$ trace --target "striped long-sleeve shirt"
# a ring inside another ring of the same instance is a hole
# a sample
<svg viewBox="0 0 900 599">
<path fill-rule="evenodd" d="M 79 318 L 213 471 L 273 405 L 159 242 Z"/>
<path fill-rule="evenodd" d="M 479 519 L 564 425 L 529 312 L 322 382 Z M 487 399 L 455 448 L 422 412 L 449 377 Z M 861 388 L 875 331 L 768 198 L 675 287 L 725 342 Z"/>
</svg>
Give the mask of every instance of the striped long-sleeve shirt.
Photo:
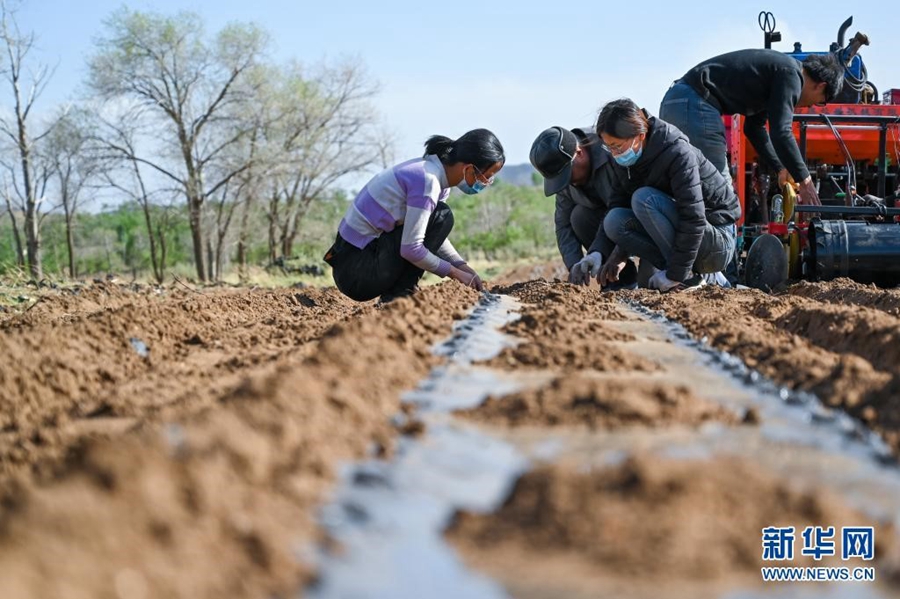
<svg viewBox="0 0 900 599">
<path fill-rule="evenodd" d="M 441 245 L 436 255 L 429 251 L 424 244 L 427 225 L 438 201 L 444 200 L 450 194 L 444 168 L 437 156 L 431 155 L 407 161 L 379 173 L 360 191 L 339 225 L 339 234 L 349 243 L 361 250 L 383 233 L 392 231 L 396 226 L 402 226 L 401 256 L 422 269 L 443 277 L 449 274 L 451 265 L 458 266 L 465 263 L 448 239 Z"/>
</svg>

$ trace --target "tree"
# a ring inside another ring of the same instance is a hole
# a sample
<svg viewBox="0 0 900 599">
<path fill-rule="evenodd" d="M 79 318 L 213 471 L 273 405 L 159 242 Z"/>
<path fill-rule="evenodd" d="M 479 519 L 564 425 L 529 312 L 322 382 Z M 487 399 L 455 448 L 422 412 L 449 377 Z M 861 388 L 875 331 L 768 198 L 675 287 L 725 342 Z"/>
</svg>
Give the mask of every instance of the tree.
<svg viewBox="0 0 900 599">
<path fill-rule="evenodd" d="M 276 148 L 266 144 L 264 137 L 266 131 L 275 122 L 284 116 L 280 111 L 272 82 L 277 82 L 280 72 L 278 67 L 271 65 L 261 65 L 254 68 L 242 82 L 252 93 L 254 109 L 230 116 L 231 125 L 248 133 L 237 142 L 229 146 L 215 170 L 230 171 L 243 164 L 248 166 L 224 187 L 218 198 L 213 198 L 215 243 L 209 243 L 212 249 L 213 278 L 220 281 L 229 249 L 230 231 L 236 215 L 239 215 L 238 258 L 241 279 L 246 279 L 246 254 L 249 232 L 249 218 L 263 182 L 282 157 Z"/>
<path fill-rule="evenodd" d="M 35 43 L 35 34 L 20 32 L 16 18 L 16 10 L 5 0 L 0 0 L 0 40 L 3 52 L 0 74 L 9 86 L 13 105 L 12 118 L 0 117 L 0 132 L 12 143 L 17 157 L 15 165 L 6 165 L 10 175 L 14 190 L 19 198 L 24 218 L 24 226 L 27 257 L 30 274 L 36 281 L 43 278 L 41 247 L 39 206 L 43 197 L 41 188 L 47 181 L 45 174 L 37 174 L 34 162 L 35 146 L 53 130 L 53 123 L 45 127 L 42 133 L 32 137 L 30 133 L 32 109 L 46 86 L 52 73 L 46 66 L 40 64 L 34 69 L 28 68 L 28 60 Z"/>
<path fill-rule="evenodd" d="M 155 219 L 155 212 L 154 192 L 148 187 L 142 167 L 149 168 L 143 161 L 138 160 L 137 141 L 142 120 L 139 116 L 140 108 L 130 110 L 106 111 L 111 113 L 99 118 L 94 140 L 99 147 L 98 153 L 105 165 L 99 169 L 105 186 L 124 194 L 141 208 L 148 237 L 151 265 L 154 277 L 158 283 L 163 284 L 165 277 L 166 253 L 166 233 L 169 213 L 167 208 Z"/>
<path fill-rule="evenodd" d="M 92 138 L 91 133 L 96 127 L 94 115 L 84 107 L 69 107 L 62 110 L 55 120 L 55 126 L 40 149 L 51 174 L 56 181 L 60 204 L 64 214 L 69 277 L 76 277 L 74 237 L 74 226 L 75 216 L 82 203 L 82 192 L 99 175 L 102 165 L 97 148 L 91 146 Z"/>
<path fill-rule="evenodd" d="M 196 14 L 183 12 L 173 17 L 124 9 L 115 12 L 106 25 L 106 34 L 98 43 L 98 51 L 90 61 L 90 87 L 104 99 L 125 99 L 142 108 L 141 116 L 156 124 L 157 155 L 146 153 L 136 154 L 133 147 L 109 146 L 127 158 L 147 165 L 179 187 L 187 202 L 196 270 L 200 281 L 206 281 L 202 211 L 205 200 L 219 192 L 234 177 L 250 167 L 247 163 L 224 170 L 207 182 L 206 177 L 231 145 L 239 142 L 248 132 L 234 125 L 234 115 L 251 110 L 252 87 L 243 85 L 243 80 L 262 57 L 267 45 L 267 36 L 257 27 L 250 25 L 230 25 L 219 32 L 212 42 L 205 40 L 201 20 Z"/>
<path fill-rule="evenodd" d="M 392 141 L 383 132 L 371 101 L 378 89 L 359 62 L 346 61 L 335 65 L 321 64 L 307 75 L 299 64 L 291 65 L 285 73 L 279 94 L 284 117 L 273 121 L 267 133 L 268 141 L 277 145 L 284 155 L 272 172 L 268 211 L 270 259 L 274 260 L 279 252 L 284 256 L 290 256 L 302 219 L 312 202 L 321 197 L 326 190 L 348 174 L 360 172 L 382 162 Z"/>
<path fill-rule="evenodd" d="M 21 238 L 21 235 L 12 202 L 12 193 L 7 179 L 4 176 L 3 183 L 3 192 L 6 210 L 10 217 L 12 230 L 14 239 L 14 245 L 16 253 L 16 265 L 21 268 L 25 266 L 25 262 Z"/>
</svg>

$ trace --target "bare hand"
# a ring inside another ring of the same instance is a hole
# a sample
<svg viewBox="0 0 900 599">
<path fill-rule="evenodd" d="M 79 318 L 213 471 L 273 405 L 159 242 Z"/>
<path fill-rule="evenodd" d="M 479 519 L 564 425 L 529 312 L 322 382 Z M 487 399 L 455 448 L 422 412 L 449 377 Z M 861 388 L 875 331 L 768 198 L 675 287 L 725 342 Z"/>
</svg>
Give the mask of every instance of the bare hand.
<svg viewBox="0 0 900 599">
<path fill-rule="evenodd" d="M 807 177 L 799 186 L 798 197 L 798 203 L 802 205 L 813 206 L 820 206 L 822 205 L 817 192 L 813 183 L 811 177 Z"/>
<path fill-rule="evenodd" d="M 794 180 L 786 168 L 782 168 L 778 173 L 777 179 L 778 181 L 778 188 L 782 189 L 787 182 L 794 184 Z"/>
<path fill-rule="evenodd" d="M 462 265 L 459 267 L 452 266 L 449 274 L 450 277 L 468 287 L 470 287 L 478 291 L 483 291 L 483 282 L 475 271 L 466 265 Z"/>
<path fill-rule="evenodd" d="M 625 260 L 614 262 L 611 260 L 604 264 L 598 276 L 598 282 L 601 287 L 617 282 L 618 282 L 620 273 L 627 264 Z"/>
</svg>

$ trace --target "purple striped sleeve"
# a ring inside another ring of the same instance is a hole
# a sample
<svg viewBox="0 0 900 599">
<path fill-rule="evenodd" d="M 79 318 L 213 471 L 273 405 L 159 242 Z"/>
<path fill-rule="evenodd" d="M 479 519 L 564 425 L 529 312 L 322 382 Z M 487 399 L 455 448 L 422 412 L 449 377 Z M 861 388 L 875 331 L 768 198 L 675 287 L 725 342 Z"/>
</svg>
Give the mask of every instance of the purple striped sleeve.
<svg viewBox="0 0 900 599">
<path fill-rule="evenodd" d="M 432 211 L 412 207 L 408 207 L 403 228 L 400 251 L 402 257 L 406 259 L 419 268 L 443 276 L 449 274 L 451 264 L 429 251 L 424 244 L 427 227 Z"/>
<path fill-rule="evenodd" d="M 442 259 L 457 267 L 466 263 L 466 262 L 457 251 L 449 239 L 446 239 L 437 251 L 437 255 Z"/>
</svg>

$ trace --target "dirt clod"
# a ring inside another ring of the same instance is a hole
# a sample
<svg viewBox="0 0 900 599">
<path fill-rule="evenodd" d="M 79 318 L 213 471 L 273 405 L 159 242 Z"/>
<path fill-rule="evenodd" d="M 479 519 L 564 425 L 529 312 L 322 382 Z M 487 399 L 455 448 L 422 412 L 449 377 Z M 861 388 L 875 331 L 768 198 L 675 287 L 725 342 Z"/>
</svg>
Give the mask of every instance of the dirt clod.
<svg viewBox="0 0 900 599">
<path fill-rule="evenodd" d="M 688 388 L 656 382 L 601 378 L 575 375 L 555 378 L 550 384 L 539 389 L 498 397 L 489 397 L 481 406 L 458 413 L 475 420 L 512 426 L 583 426 L 593 430 L 615 430 L 631 426 L 656 427 L 678 425 L 698 425 L 704 422 L 714 420 L 726 423 L 737 423 L 737 417 L 723 408 L 695 396 Z"/>
</svg>

